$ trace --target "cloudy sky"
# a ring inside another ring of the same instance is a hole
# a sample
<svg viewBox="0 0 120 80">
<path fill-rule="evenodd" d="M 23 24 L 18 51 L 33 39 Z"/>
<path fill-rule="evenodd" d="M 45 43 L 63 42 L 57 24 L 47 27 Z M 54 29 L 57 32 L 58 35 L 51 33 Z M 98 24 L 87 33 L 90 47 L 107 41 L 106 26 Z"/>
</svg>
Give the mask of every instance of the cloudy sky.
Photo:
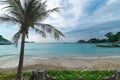
<svg viewBox="0 0 120 80">
<path fill-rule="evenodd" d="M 56 26 L 56 28 L 60 30 L 64 33 L 66 37 L 63 40 L 66 42 L 75 42 L 79 40 L 80 39 L 87 39 L 96 37 L 97 38 L 104 38 L 104 34 L 108 32 L 114 32 L 120 31 L 120 0 L 47 0 L 48 2 L 48 8 L 51 9 L 55 7 L 61 7 L 62 9 L 60 13 L 55 13 L 51 14 L 51 16 L 47 19 L 44 22 L 48 23 L 52 25 Z M 12 37 L 18 29 L 17 26 L 9 25 L 6 26 L 6 24 L 0 24 L 0 34 L 2 35 L 6 38 L 10 40 L 12 40 Z M 52 38 L 54 37 L 49 37 L 46 39 L 43 38 L 31 31 L 28 41 L 45 42 L 53 42 L 56 41 Z M 0 14 L 1 15 L 4 13 L 6 13 L 1 9 Z M 0 6 L 0 8 L 2 8 L 2 6 Z"/>
</svg>

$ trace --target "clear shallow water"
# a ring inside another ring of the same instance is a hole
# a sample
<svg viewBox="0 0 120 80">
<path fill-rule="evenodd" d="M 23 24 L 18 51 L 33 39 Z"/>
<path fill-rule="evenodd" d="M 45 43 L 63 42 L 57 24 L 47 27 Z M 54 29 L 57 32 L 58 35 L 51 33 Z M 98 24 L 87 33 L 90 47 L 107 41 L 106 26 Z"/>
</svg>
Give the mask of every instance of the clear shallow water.
<svg viewBox="0 0 120 80">
<path fill-rule="evenodd" d="M 25 56 L 27 56 L 37 58 L 67 58 L 65 57 L 70 58 L 94 58 L 109 57 L 120 57 L 120 48 L 104 48 L 96 47 L 96 45 L 94 44 L 85 44 L 69 43 L 64 44 L 60 43 L 26 43 L 25 52 Z M 0 45 L 0 57 L 11 56 L 18 56 L 19 54 L 19 47 L 17 48 L 13 45 Z"/>
</svg>

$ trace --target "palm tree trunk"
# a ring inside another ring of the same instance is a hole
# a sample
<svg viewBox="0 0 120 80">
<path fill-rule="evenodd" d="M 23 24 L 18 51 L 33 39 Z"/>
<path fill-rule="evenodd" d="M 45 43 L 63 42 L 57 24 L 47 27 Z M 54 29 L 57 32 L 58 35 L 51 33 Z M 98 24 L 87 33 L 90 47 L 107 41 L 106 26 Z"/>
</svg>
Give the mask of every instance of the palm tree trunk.
<svg viewBox="0 0 120 80">
<path fill-rule="evenodd" d="M 18 68 L 17 73 L 16 80 L 21 80 L 22 76 L 22 71 L 24 58 L 24 52 L 25 40 L 25 33 L 22 34 L 21 44 L 20 55 Z"/>
</svg>

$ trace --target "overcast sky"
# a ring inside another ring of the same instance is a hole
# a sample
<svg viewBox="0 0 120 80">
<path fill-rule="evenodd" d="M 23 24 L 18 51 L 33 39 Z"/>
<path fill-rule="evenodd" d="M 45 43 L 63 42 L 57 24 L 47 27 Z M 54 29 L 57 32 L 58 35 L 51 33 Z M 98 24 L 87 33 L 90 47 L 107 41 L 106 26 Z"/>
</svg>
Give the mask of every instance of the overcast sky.
<svg viewBox="0 0 120 80">
<path fill-rule="evenodd" d="M 87 39 L 96 37 L 99 38 L 103 38 L 105 33 L 110 32 L 115 32 L 120 31 L 120 0 L 47 0 L 48 2 L 48 8 L 51 9 L 55 7 L 61 7 L 62 9 L 61 13 L 57 13 L 51 14 L 51 16 L 43 22 L 45 22 L 55 26 L 58 30 L 60 30 L 64 33 L 66 37 L 63 40 L 67 42 L 75 42 L 79 40 L 80 39 Z M 3 24 L 4 23 L 0 24 L 0 34 L 4 36 L 6 38 L 10 40 L 12 40 L 12 36 L 17 32 L 18 28 L 16 28 L 17 26 L 9 25 L 5 26 L 7 25 Z M 56 41 L 52 38 L 54 37 L 49 37 L 46 39 L 43 38 L 31 31 L 30 30 L 30 35 L 28 41 L 45 42 L 53 42 Z M 4 12 L 1 8 L 4 6 L 0 6 L 0 15 L 1 15 L 6 12 Z"/>
</svg>

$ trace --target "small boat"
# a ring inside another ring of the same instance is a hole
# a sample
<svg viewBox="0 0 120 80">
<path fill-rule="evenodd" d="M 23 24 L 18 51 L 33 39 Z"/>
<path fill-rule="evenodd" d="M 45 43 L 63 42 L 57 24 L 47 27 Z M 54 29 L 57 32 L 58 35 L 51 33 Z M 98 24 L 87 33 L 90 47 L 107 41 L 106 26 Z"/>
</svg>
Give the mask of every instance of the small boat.
<svg viewBox="0 0 120 80">
<path fill-rule="evenodd" d="M 116 45 L 103 44 L 96 44 L 97 47 L 101 47 L 110 48 L 116 48 L 120 47 L 120 46 L 116 44 Z"/>
</svg>

